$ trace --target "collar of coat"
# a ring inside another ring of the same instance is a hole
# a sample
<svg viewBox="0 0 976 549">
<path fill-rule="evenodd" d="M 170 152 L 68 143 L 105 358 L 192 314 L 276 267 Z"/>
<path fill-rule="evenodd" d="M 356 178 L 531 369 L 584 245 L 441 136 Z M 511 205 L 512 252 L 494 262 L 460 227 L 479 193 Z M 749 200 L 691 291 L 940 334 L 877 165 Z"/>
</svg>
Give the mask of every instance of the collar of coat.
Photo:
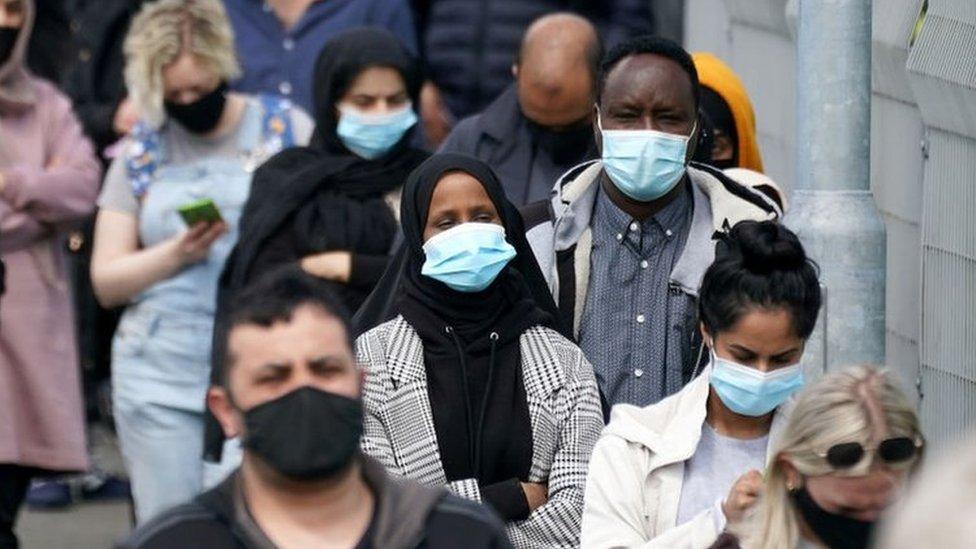
<svg viewBox="0 0 976 549">
<path fill-rule="evenodd" d="M 714 246 L 699 244 L 710 241 L 716 232 L 726 231 L 742 220 L 773 220 L 782 218 L 783 212 L 776 202 L 764 194 L 732 179 L 719 170 L 703 164 L 692 164 L 687 167 L 687 180 L 692 185 L 693 209 L 691 226 L 686 245 L 671 272 L 671 283 L 689 295 L 697 296 L 698 288 L 705 271 L 714 259 Z M 603 166 L 601 160 L 593 160 L 575 167 L 562 176 L 555 186 L 550 204 L 554 220 L 552 226 L 553 252 L 550 261 L 554 266 L 556 252 L 567 250 L 576 245 L 590 228 Z M 551 265 L 543 265 L 544 258 L 537 257 L 544 273 L 552 273 Z"/>
<path fill-rule="evenodd" d="M 526 391 L 532 393 L 541 398 L 546 399 L 566 383 L 566 375 L 546 329 L 538 326 L 527 329 L 520 337 L 520 350 Z M 397 387 L 404 383 L 426 379 L 426 371 L 423 353 L 423 342 L 415 330 L 401 315 L 392 321 L 390 329 L 390 344 L 386 346 L 386 361 L 392 383 Z"/>
<path fill-rule="evenodd" d="M 699 376 L 690 382 L 679 392 L 653 405 L 642 408 L 625 404 L 614 406 L 610 421 L 602 436 L 616 436 L 645 448 L 652 454 L 655 468 L 685 461 L 693 456 L 700 441 L 702 429 L 705 423 L 710 383 L 711 366 L 705 368 Z M 775 410 L 767 444 L 767 462 L 772 458 L 771 451 L 783 430 L 796 399 L 791 398 Z"/>
<path fill-rule="evenodd" d="M 523 118 L 518 102 L 516 86 L 512 83 L 486 108 L 480 116 L 480 123 L 484 134 L 499 142 L 515 142 L 518 130 Z"/>
</svg>

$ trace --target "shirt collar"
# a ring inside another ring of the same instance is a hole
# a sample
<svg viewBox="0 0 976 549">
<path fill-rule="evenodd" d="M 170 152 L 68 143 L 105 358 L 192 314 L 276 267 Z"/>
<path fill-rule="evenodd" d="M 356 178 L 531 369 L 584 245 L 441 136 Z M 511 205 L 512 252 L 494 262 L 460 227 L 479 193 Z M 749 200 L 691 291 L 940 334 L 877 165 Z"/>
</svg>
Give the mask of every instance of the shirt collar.
<svg viewBox="0 0 976 549">
<path fill-rule="evenodd" d="M 638 229 L 645 233 L 651 229 L 655 228 L 670 237 L 682 227 L 684 221 L 692 209 L 691 187 L 686 178 L 679 184 L 684 186 L 684 191 L 657 213 L 641 222 L 633 218 L 614 203 L 603 189 L 602 183 L 598 182 L 599 186 L 598 195 L 594 215 L 599 226 L 616 234 L 625 234 L 629 231 L 634 232 Z"/>
</svg>

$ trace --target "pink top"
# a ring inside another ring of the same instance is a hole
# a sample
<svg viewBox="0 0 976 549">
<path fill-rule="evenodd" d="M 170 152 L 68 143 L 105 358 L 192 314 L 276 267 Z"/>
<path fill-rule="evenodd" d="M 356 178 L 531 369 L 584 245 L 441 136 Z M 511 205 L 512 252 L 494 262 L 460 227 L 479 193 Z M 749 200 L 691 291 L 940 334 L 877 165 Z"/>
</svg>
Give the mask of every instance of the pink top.
<svg viewBox="0 0 976 549">
<path fill-rule="evenodd" d="M 88 466 L 84 435 L 84 416 L 70 295 L 64 267 L 63 239 L 66 229 L 92 213 L 98 189 L 100 168 L 92 147 L 73 114 L 69 100 L 48 83 L 27 73 L 22 61 L 33 18 L 33 1 L 26 1 L 26 20 L 11 57 L 0 68 L 0 172 L 5 183 L 0 195 L 0 254 L 7 268 L 6 293 L 0 299 L 0 462 L 32 466 L 52 470 L 83 470 Z"/>
</svg>

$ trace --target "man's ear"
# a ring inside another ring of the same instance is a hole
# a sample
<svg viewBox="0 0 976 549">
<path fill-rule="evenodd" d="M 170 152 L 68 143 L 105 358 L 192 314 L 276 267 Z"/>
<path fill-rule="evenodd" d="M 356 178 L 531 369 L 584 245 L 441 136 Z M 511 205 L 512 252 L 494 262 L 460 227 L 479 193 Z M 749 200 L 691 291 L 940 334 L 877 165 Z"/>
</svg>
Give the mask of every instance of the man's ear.
<svg viewBox="0 0 976 549">
<path fill-rule="evenodd" d="M 238 436 L 242 433 L 242 427 L 239 413 L 234 405 L 228 392 L 224 387 L 216 386 L 212 386 L 207 393 L 207 403 L 208 407 L 220 424 L 226 438 L 234 438 Z"/>
</svg>

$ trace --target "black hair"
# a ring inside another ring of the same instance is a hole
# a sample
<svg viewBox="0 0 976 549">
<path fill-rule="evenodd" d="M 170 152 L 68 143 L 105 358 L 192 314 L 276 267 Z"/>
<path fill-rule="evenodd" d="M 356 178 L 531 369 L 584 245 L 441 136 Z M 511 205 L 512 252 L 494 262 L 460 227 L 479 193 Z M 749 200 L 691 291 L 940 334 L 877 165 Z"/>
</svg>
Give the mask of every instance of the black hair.
<svg viewBox="0 0 976 549">
<path fill-rule="evenodd" d="M 692 85 L 696 111 L 700 103 L 700 88 L 698 74 L 691 56 L 679 44 L 663 37 L 648 35 L 634 37 L 619 44 L 609 51 L 603 60 L 600 70 L 597 94 L 598 101 L 602 97 L 607 77 L 616 65 L 625 58 L 636 55 L 647 54 L 659 55 L 673 60 L 687 73 Z"/>
<path fill-rule="evenodd" d="M 756 308 L 785 308 L 791 315 L 793 333 L 804 340 L 809 337 L 815 327 L 821 304 L 821 294 L 817 265 L 808 258 L 798 237 L 784 226 L 773 221 L 744 221 L 737 224 L 726 234 L 720 235 L 716 248 L 716 258 L 705 274 L 699 291 L 699 318 L 713 338 L 719 333 L 732 327 L 743 315 Z"/>
<path fill-rule="evenodd" d="M 714 129 L 720 131 L 731 141 L 733 152 L 732 161 L 733 165 L 738 165 L 739 153 L 738 133 L 731 109 L 723 97 L 712 89 L 706 86 L 700 86 L 701 100 L 700 111 L 709 117 Z M 710 159 L 712 150 L 708 150 Z"/>
<path fill-rule="evenodd" d="M 228 337 L 233 328 L 247 324 L 269 327 L 277 322 L 290 321 L 294 312 L 303 305 L 312 305 L 340 321 L 345 333 L 345 338 L 351 351 L 355 348 L 350 316 L 344 304 L 328 287 L 327 283 L 306 273 L 296 266 L 289 265 L 266 273 L 240 291 L 228 308 L 227 312 L 217 324 L 215 341 L 214 367 L 219 369 L 216 379 L 223 385 L 232 362 L 228 347 Z"/>
</svg>

